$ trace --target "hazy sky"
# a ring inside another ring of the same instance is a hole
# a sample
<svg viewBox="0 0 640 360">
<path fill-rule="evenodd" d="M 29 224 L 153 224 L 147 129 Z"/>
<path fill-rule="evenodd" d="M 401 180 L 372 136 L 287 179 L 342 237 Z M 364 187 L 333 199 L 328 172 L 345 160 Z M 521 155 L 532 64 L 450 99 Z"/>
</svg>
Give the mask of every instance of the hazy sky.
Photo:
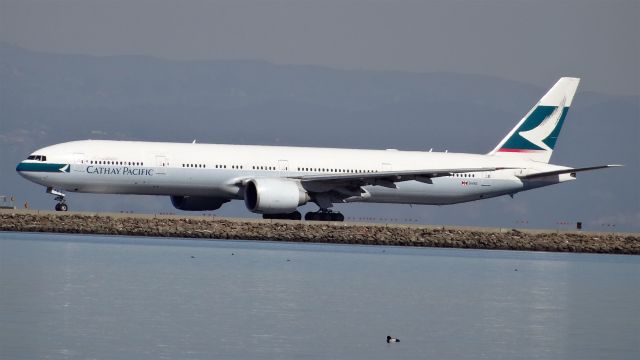
<svg viewBox="0 0 640 360">
<path fill-rule="evenodd" d="M 0 40 L 31 49 L 57 52 L 99 55 L 142 54 L 177 59 L 261 59 L 284 64 L 311 64 L 350 69 L 406 70 L 424 72 L 443 71 L 491 75 L 547 87 L 549 80 L 565 75 L 583 77 L 583 90 L 620 94 L 640 94 L 640 1 L 596 0 L 505 0 L 384 1 L 368 0 L 339 1 L 331 0 L 301 1 L 269 0 L 253 1 L 175 0 L 0 0 Z"/>
</svg>

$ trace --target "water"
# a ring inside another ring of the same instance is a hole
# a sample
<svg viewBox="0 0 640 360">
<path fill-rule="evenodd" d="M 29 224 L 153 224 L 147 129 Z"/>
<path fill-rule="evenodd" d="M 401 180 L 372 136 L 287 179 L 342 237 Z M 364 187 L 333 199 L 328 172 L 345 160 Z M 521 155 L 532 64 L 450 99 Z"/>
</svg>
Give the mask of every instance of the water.
<svg viewBox="0 0 640 360">
<path fill-rule="evenodd" d="M 321 245 L 240 241 L 210 241 L 12 233 L 0 233 L 0 359 L 445 359 L 640 359 L 640 257 L 599 255 L 405 248 L 370 246 Z M 386 344 L 387 334 L 401 338 L 400 344 Z"/>
</svg>

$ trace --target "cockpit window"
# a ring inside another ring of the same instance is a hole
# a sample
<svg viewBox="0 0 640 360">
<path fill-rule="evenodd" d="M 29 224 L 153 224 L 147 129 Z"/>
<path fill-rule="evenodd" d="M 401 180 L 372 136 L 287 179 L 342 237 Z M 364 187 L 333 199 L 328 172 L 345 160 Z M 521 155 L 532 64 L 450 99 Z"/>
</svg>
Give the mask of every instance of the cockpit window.
<svg viewBox="0 0 640 360">
<path fill-rule="evenodd" d="M 29 156 L 28 156 L 27 160 L 44 161 L 46 161 L 46 156 L 42 155 L 31 155 Z"/>
</svg>

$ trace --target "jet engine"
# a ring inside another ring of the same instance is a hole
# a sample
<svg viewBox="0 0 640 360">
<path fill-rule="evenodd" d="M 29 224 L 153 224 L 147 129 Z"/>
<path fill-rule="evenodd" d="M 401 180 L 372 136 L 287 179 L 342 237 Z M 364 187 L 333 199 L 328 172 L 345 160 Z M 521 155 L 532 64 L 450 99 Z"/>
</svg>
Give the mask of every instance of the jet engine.
<svg viewBox="0 0 640 360">
<path fill-rule="evenodd" d="M 180 210 L 191 211 L 198 211 L 215 210 L 220 208 L 224 203 L 229 202 L 229 200 L 221 198 L 214 197 L 198 196 L 171 196 L 171 201 L 174 207 Z"/>
<path fill-rule="evenodd" d="M 244 194 L 244 199 L 247 209 L 255 213 L 270 214 L 279 214 L 290 213 L 296 210 L 297 207 L 306 204 L 310 198 L 306 191 L 303 190 L 297 182 L 284 179 L 268 178 L 250 179 L 246 184 Z"/>
</svg>

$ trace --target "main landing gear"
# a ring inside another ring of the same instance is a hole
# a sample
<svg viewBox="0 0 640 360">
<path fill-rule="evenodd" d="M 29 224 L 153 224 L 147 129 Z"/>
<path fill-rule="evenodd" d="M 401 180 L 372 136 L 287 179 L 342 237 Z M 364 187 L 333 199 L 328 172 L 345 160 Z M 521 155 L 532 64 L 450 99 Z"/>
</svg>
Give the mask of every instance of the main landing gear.
<svg viewBox="0 0 640 360">
<path fill-rule="evenodd" d="M 54 206 L 56 211 L 61 211 L 65 212 L 68 211 L 68 207 L 65 200 L 65 194 L 56 190 L 51 187 L 48 187 L 46 191 L 46 192 L 50 194 L 55 195 L 55 199 L 58 203 Z"/>
<path fill-rule="evenodd" d="M 286 214 L 263 214 L 263 219 L 271 219 L 290 220 L 301 220 L 302 216 L 300 212 L 298 211 L 294 211 L 294 212 Z"/>
<path fill-rule="evenodd" d="M 329 210 L 321 210 L 316 212 L 308 212 L 304 217 L 306 221 L 321 221 L 344 222 L 344 215 L 337 212 L 333 212 Z M 263 219 L 293 220 L 301 220 L 302 217 L 300 211 L 296 211 L 286 214 L 262 214 Z"/>
<path fill-rule="evenodd" d="M 305 216 L 305 220 L 310 221 L 323 221 L 344 222 L 344 215 L 337 212 L 333 212 L 329 210 L 322 210 L 315 212 L 308 212 Z"/>
</svg>

